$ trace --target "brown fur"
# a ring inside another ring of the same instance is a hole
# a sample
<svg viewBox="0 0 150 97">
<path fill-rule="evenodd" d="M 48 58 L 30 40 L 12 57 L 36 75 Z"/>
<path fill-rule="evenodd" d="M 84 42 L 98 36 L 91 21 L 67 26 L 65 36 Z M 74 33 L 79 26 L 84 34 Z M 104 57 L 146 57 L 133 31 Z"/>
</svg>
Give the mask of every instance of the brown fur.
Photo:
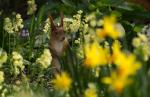
<svg viewBox="0 0 150 97">
<path fill-rule="evenodd" d="M 55 25 L 54 23 L 51 14 L 49 17 L 51 24 L 51 31 L 52 29 L 51 33 L 49 45 L 50 45 L 50 50 L 52 54 L 52 65 L 54 69 L 54 73 L 62 71 L 61 70 L 61 65 L 59 61 L 59 57 L 63 54 L 68 44 L 68 41 L 65 35 L 63 25 L 63 14 L 61 14 L 61 22 L 60 26 L 55 26 Z"/>
</svg>

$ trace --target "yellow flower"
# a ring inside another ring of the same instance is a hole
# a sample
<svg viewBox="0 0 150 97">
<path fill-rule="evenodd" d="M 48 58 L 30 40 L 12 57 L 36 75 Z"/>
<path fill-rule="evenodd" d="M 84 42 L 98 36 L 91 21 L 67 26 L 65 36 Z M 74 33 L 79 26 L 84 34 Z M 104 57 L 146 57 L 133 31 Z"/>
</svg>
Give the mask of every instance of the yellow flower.
<svg viewBox="0 0 150 97">
<path fill-rule="evenodd" d="M 138 69 L 140 69 L 141 65 L 140 63 L 136 61 L 136 56 L 132 54 L 127 54 L 121 51 L 119 42 L 115 41 L 117 42 L 114 42 L 112 48 L 113 46 L 112 50 L 113 48 L 112 61 L 113 63 L 117 65 L 117 67 L 119 74 L 126 76 L 132 75 L 135 74 Z"/>
<path fill-rule="evenodd" d="M 92 83 L 90 83 L 89 86 L 89 88 L 85 90 L 84 95 L 84 97 L 98 97 L 97 93 L 95 92 L 97 92 L 96 89 L 95 85 Z"/>
<path fill-rule="evenodd" d="M 133 54 L 127 54 L 121 51 L 121 47 L 118 41 L 115 41 L 112 46 L 112 52 L 111 63 L 115 64 L 116 66 L 116 70 L 112 72 L 110 77 L 106 77 L 101 80 L 106 84 L 109 84 L 111 89 L 112 89 L 120 93 L 121 93 L 124 87 L 130 83 L 131 80 L 130 77 L 131 76 L 136 74 L 134 73 L 138 72 L 136 71 L 140 69 L 141 65 L 137 60 L 136 62 L 136 56 Z"/>
<path fill-rule="evenodd" d="M 110 89 L 113 90 L 114 90 L 119 93 L 121 93 L 123 91 L 124 87 L 130 83 L 130 80 L 125 77 L 119 76 L 118 75 L 116 72 L 112 72 L 110 77 L 106 77 L 102 79 L 102 82 L 106 84 L 110 85 Z"/>
<path fill-rule="evenodd" d="M 122 30 L 121 33 L 119 27 L 117 27 L 116 19 L 117 18 L 113 15 L 110 16 L 105 16 L 103 19 L 103 29 L 102 30 L 98 30 L 97 33 L 100 38 L 105 38 L 103 37 L 108 36 L 114 39 L 116 39 L 122 36 L 123 36 Z"/>
<path fill-rule="evenodd" d="M 56 90 L 65 91 L 69 91 L 69 90 L 71 86 L 72 80 L 66 72 L 62 72 L 61 74 L 56 74 L 56 78 L 52 80 L 53 85 L 54 83 L 54 87 Z"/>
<path fill-rule="evenodd" d="M 89 68 L 94 68 L 100 65 L 104 65 L 107 64 L 108 60 L 108 54 L 109 56 L 107 49 L 105 49 L 100 46 L 98 46 L 100 45 L 96 42 L 93 43 L 89 45 L 86 45 L 85 48 L 85 56 L 86 56 L 84 65 Z"/>
<path fill-rule="evenodd" d="M 113 44 L 112 47 L 112 52 L 113 50 L 112 55 L 110 61 L 112 64 L 115 60 L 115 59 L 119 58 L 122 52 L 121 51 L 121 46 L 119 42 L 119 41 L 116 40 Z"/>
<path fill-rule="evenodd" d="M 102 29 L 96 29 L 96 34 L 102 39 L 106 37 L 107 36 L 106 32 Z"/>
<path fill-rule="evenodd" d="M 129 55 L 123 54 L 119 56 L 121 57 L 119 59 L 118 57 L 115 61 L 116 66 L 117 64 L 117 69 L 118 73 L 122 76 L 128 76 L 133 75 L 137 72 L 136 71 L 140 69 L 141 65 L 139 62 L 136 62 L 136 57 L 132 54 Z"/>
</svg>

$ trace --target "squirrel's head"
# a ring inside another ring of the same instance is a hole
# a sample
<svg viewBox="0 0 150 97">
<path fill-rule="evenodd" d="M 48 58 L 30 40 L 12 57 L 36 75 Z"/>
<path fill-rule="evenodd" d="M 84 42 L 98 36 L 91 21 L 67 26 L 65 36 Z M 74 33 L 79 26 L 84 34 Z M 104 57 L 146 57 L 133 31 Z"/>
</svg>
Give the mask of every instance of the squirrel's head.
<svg viewBox="0 0 150 97">
<path fill-rule="evenodd" d="M 62 12 L 61 14 L 61 21 L 60 26 L 56 26 L 53 21 L 53 19 L 51 15 L 49 17 L 51 25 L 51 38 L 55 40 L 60 41 L 60 42 L 65 40 L 66 37 L 65 36 L 63 25 L 63 19 L 64 17 Z"/>
<path fill-rule="evenodd" d="M 58 55 L 61 55 L 67 46 L 68 45 L 68 41 L 65 35 L 63 25 L 63 17 L 64 19 L 62 12 L 61 15 L 61 21 L 60 26 L 55 26 L 55 24 L 54 23 L 51 14 L 49 17 L 51 24 L 51 29 L 50 42 L 50 46 L 51 50 L 56 51 L 54 52 Z"/>
</svg>

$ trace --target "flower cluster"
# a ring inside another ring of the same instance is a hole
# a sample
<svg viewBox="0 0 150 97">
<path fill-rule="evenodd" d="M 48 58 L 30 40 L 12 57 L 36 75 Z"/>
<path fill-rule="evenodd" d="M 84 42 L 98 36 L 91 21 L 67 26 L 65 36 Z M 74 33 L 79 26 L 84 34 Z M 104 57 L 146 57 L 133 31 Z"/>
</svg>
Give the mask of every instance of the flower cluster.
<svg viewBox="0 0 150 97">
<path fill-rule="evenodd" d="M 89 85 L 89 88 L 85 90 L 84 95 L 84 97 L 98 97 L 98 96 L 97 92 L 96 87 L 93 83 L 89 83 L 88 87 Z"/>
<path fill-rule="evenodd" d="M 47 67 L 51 65 L 52 57 L 50 52 L 49 49 L 44 49 L 44 51 L 42 55 L 38 58 L 37 58 L 36 62 L 40 64 L 43 68 L 49 68 Z"/>
<path fill-rule="evenodd" d="M 132 42 L 133 46 L 136 48 L 135 51 L 136 53 L 140 53 L 138 52 L 142 53 L 143 57 L 143 60 L 146 61 L 149 59 L 150 55 L 150 44 L 148 38 L 145 34 L 138 33 L 138 37 L 135 37 Z"/>
<path fill-rule="evenodd" d="M 100 26 L 102 25 L 102 23 L 101 19 L 97 21 L 96 14 L 95 12 L 91 13 L 87 15 L 86 14 L 85 21 L 86 22 L 88 23 L 89 21 L 89 24 L 91 27 Z"/>
<path fill-rule="evenodd" d="M 12 33 L 17 32 L 21 29 L 22 29 L 24 25 L 21 23 L 23 23 L 23 19 L 22 19 L 20 14 L 16 14 L 15 18 L 12 19 L 12 20 L 9 18 L 8 17 L 4 19 L 4 30 L 9 33 Z"/>
<path fill-rule="evenodd" d="M 19 53 L 15 51 L 13 51 L 12 54 L 12 60 L 14 68 L 14 71 L 17 76 L 20 72 L 19 70 L 22 70 L 20 71 L 24 70 L 24 67 L 23 58 L 20 53 Z"/>
<path fill-rule="evenodd" d="M 79 9 L 78 14 L 74 15 L 73 18 L 74 19 L 65 18 L 64 21 L 64 27 L 65 31 L 70 32 L 78 32 L 78 31 L 81 26 L 81 14 L 84 13 L 80 10 Z M 70 22 L 70 23 L 69 24 L 69 22 Z M 68 28 L 68 26 L 69 26 L 69 27 Z"/>
<path fill-rule="evenodd" d="M 28 0 L 27 3 L 28 3 L 28 7 L 27 14 L 30 15 L 34 14 L 34 13 L 37 9 L 37 5 L 35 4 L 35 0 Z"/>
<path fill-rule="evenodd" d="M 114 16 L 107 17 L 109 16 L 105 17 L 104 16 L 103 22 L 102 24 L 103 28 L 97 30 L 96 34 L 101 39 L 106 37 L 107 36 L 108 36 L 113 39 L 113 43 L 111 47 L 108 45 L 106 45 L 106 41 L 104 46 L 100 45 L 100 44 L 95 38 L 96 36 L 91 40 L 95 41 L 91 43 L 91 42 L 86 45 L 85 48 L 85 55 L 84 66 L 88 67 L 89 68 L 95 68 L 99 66 L 104 66 L 114 64 L 112 65 L 116 65 L 116 69 L 113 71 L 111 71 L 110 77 L 106 77 L 102 79 L 102 82 L 106 83 L 104 84 L 109 84 L 111 89 L 114 90 L 115 90 L 120 93 L 124 88 L 124 87 L 130 83 L 130 76 L 132 76 L 140 69 L 141 65 L 136 59 L 136 56 L 133 54 L 126 53 L 121 50 L 121 45 L 120 45 L 118 40 L 115 40 L 122 37 L 124 31 L 119 29 L 123 27 L 116 28 L 116 24 L 117 26 L 116 19 Z"/>
<path fill-rule="evenodd" d="M 16 15 L 15 19 L 13 23 L 14 27 L 14 31 L 16 32 L 20 30 L 19 29 L 23 28 L 24 25 L 21 23 L 23 23 L 23 19 L 22 19 L 20 14 L 16 14 Z"/>
<path fill-rule="evenodd" d="M 0 67 L 2 67 L 2 64 L 6 62 L 7 60 L 7 53 L 1 49 L 0 50 Z"/>
<path fill-rule="evenodd" d="M 4 30 L 8 32 L 9 33 L 14 33 L 13 29 L 13 25 L 11 19 L 7 17 L 6 19 L 5 17 L 4 24 Z"/>
<path fill-rule="evenodd" d="M 50 32 L 51 29 L 50 24 L 51 26 L 50 21 L 48 17 L 45 22 L 45 23 L 44 27 L 43 32 L 46 33 Z"/>
</svg>

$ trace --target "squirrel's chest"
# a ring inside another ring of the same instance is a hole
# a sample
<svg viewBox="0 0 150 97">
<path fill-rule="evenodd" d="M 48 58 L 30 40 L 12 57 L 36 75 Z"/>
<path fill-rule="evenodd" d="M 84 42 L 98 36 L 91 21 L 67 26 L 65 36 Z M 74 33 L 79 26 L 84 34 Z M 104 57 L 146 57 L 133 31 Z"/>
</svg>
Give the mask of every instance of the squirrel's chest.
<svg viewBox="0 0 150 97">
<path fill-rule="evenodd" d="M 61 55 L 63 52 L 65 47 L 63 46 L 65 46 L 64 43 L 65 42 L 57 42 L 53 41 L 50 46 L 51 46 L 51 47 L 53 50 L 53 52 L 54 50 L 57 55 Z"/>
</svg>

